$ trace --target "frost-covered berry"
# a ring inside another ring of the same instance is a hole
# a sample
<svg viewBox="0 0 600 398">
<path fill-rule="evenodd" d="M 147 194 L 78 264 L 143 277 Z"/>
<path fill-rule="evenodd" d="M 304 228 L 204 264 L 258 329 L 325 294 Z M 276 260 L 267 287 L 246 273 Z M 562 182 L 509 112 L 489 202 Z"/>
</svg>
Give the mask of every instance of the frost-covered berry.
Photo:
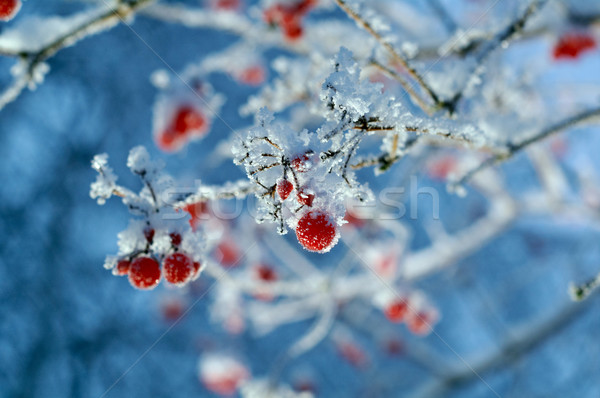
<svg viewBox="0 0 600 398">
<path fill-rule="evenodd" d="M 433 314 L 425 311 L 421 311 L 413 314 L 407 319 L 407 325 L 409 330 L 413 333 L 419 335 L 426 335 L 430 333 L 432 329 L 432 327 L 436 320 Z"/>
<path fill-rule="evenodd" d="M 223 266 L 228 267 L 233 267 L 239 264 L 240 256 L 239 251 L 236 245 L 232 242 L 226 241 L 222 241 L 218 246 L 215 252 L 216 257 Z"/>
<path fill-rule="evenodd" d="M 255 269 L 255 273 L 257 278 L 258 279 L 265 282 L 272 282 L 277 280 L 278 279 L 276 271 L 271 267 L 267 265 L 261 264 L 262 265 L 258 265 Z"/>
<path fill-rule="evenodd" d="M 131 262 L 128 277 L 129 281 L 135 288 L 147 290 L 152 289 L 158 285 L 161 277 L 161 272 L 159 263 L 153 259 L 148 257 L 139 257 Z"/>
<path fill-rule="evenodd" d="M 149 227 L 146 227 L 143 232 L 147 242 L 150 244 L 152 244 L 154 239 L 155 231 L 153 228 Z"/>
<path fill-rule="evenodd" d="M 11 19 L 16 15 L 19 10 L 21 6 L 21 0 L 0 0 L 0 20 L 7 21 Z"/>
<path fill-rule="evenodd" d="M 207 202 L 202 201 L 202 202 L 193 203 L 188 205 L 183 208 L 184 211 L 190 214 L 191 218 L 189 221 L 191 227 L 193 231 L 196 231 L 202 220 L 208 219 L 209 207 Z"/>
<path fill-rule="evenodd" d="M 292 183 L 286 179 L 280 179 L 277 183 L 277 192 L 281 200 L 286 200 L 294 189 L 294 187 Z"/>
<path fill-rule="evenodd" d="M 191 131 L 197 131 L 200 133 L 204 132 L 203 128 L 206 124 L 206 119 L 200 112 L 189 106 L 182 106 L 177 112 L 174 119 L 173 123 L 173 127 L 174 131 L 178 134 L 185 134 Z"/>
<path fill-rule="evenodd" d="M 213 0 L 212 2 L 212 6 L 214 9 L 223 10 L 235 10 L 239 8 L 241 4 L 240 5 L 240 0 Z"/>
<path fill-rule="evenodd" d="M 305 154 L 298 155 L 293 158 L 291 162 L 291 166 L 298 172 L 303 173 L 309 170 L 311 167 L 310 159 L 309 154 L 305 153 Z"/>
<path fill-rule="evenodd" d="M 193 264 L 193 273 L 191 279 L 192 280 L 196 280 L 198 277 L 200 273 L 201 267 L 201 263 L 196 261 L 194 261 Z"/>
<path fill-rule="evenodd" d="M 130 268 L 131 262 L 125 259 L 123 259 L 118 262 L 116 266 L 113 270 L 113 274 L 119 276 L 123 276 L 128 274 Z"/>
<path fill-rule="evenodd" d="M 194 274 L 194 265 L 192 260 L 186 255 L 182 253 L 174 253 L 165 258 L 163 265 L 163 271 L 165 279 L 171 284 L 182 285 L 188 282 Z"/>
<path fill-rule="evenodd" d="M 237 80 L 248 85 L 254 86 L 258 86 L 265 81 L 265 72 L 264 68 L 260 65 L 252 65 L 242 70 L 238 73 L 236 75 Z"/>
<path fill-rule="evenodd" d="M 162 302 L 160 306 L 162 315 L 165 320 L 172 322 L 177 320 L 183 315 L 184 311 L 184 303 L 180 298 L 176 297 L 169 297 Z"/>
<path fill-rule="evenodd" d="M 296 229 L 297 239 L 304 248 L 310 251 L 323 253 L 328 251 L 334 246 L 337 241 L 337 229 L 331 218 L 328 214 L 321 211 L 310 211 L 303 215 L 298 222 Z"/>
<path fill-rule="evenodd" d="M 301 0 L 291 4 L 275 4 L 264 11 L 264 18 L 267 23 L 273 26 L 280 26 L 285 37 L 291 41 L 299 39 L 302 35 L 303 31 L 301 24 L 302 19 L 316 4 L 317 0 Z"/>
<path fill-rule="evenodd" d="M 176 232 L 172 232 L 174 233 L 170 233 L 171 244 L 176 247 L 180 245 L 182 241 L 182 239 L 181 234 L 180 234 Z"/>
<path fill-rule="evenodd" d="M 239 361 L 231 357 L 223 355 L 207 355 L 200 360 L 199 367 L 199 378 L 203 385 L 209 390 L 220 395 L 233 395 L 239 386 L 251 376 L 248 369 Z"/>
<path fill-rule="evenodd" d="M 404 321 L 409 311 L 409 307 L 407 301 L 404 299 L 398 299 L 389 303 L 386 307 L 384 312 L 386 317 L 392 322 L 396 322 L 396 323 Z"/>
<path fill-rule="evenodd" d="M 315 196 L 315 195 L 306 191 L 302 189 L 298 192 L 297 197 L 297 199 L 300 204 L 310 207 L 312 206 Z"/>
<path fill-rule="evenodd" d="M 563 35 L 555 45 L 553 52 L 554 59 L 561 59 L 565 58 L 570 59 L 577 59 L 581 53 L 596 48 L 596 41 L 592 36 L 584 32 L 577 32 L 575 33 L 568 33 Z"/>
</svg>

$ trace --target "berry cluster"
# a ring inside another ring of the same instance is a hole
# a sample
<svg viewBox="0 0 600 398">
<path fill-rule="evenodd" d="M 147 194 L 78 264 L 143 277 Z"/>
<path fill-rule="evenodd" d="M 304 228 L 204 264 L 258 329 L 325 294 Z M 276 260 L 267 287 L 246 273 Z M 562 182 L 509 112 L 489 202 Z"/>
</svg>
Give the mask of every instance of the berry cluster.
<svg viewBox="0 0 600 398">
<path fill-rule="evenodd" d="M 554 48 L 553 55 L 554 59 L 575 59 L 585 52 L 596 48 L 596 42 L 594 37 L 584 32 L 576 32 L 572 33 L 567 33 L 560 37 Z"/>
<path fill-rule="evenodd" d="M 292 4 L 285 4 L 277 3 L 268 8 L 264 12 L 264 18 L 267 23 L 272 26 L 280 26 L 285 38 L 292 41 L 300 38 L 303 34 L 302 19 L 316 4 L 317 0 L 300 0 Z"/>
<path fill-rule="evenodd" d="M 167 282 L 173 285 L 182 286 L 195 279 L 199 276 L 201 269 L 201 264 L 183 253 L 178 251 L 182 241 L 181 234 L 174 232 L 170 236 L 173 252 L 165 257 L 162 262 L 162 270 L 159 262 L 154 257 L 148 255 L 148 251 L 134 254 L 121 258 L 113 270 L 113 274 L 120 276 L 128 275 L 128 279 L 132 286 L 139 289 L 148 290 L 155 288 L 159 283 L 162 275 Z M 144 235 L 149 246 L 153 242 L 155 231 L 151 228 L 145 228 Z"/>
<path fill-rule="evenodd" d="M 21 6 L 21 0 L 0 0 L 0 20 L 4 21 L 8 21 L 12 19 L 18 12 Z"/>
<path fill-rule="evenodd" d="M 421 300 L 413 300 L 407 297 L 394 297 L 386 303 L 383 309 L 384 314 L 389 321 L 396 323 L 405 322 L 409 330 L 413 333 L 419 335 L 426 335 L 430 333 L 434 325 L 437 321 L 438 315 L 435 309 L 422 305 Z"/>
</svg>

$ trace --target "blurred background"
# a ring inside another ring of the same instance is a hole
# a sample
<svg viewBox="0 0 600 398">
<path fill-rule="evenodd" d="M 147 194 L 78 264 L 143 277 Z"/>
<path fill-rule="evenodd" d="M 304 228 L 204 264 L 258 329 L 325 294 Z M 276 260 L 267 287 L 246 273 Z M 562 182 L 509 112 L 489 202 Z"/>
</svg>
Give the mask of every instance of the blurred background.
<svg viewBox="0 0 600 398">
<path fill-rule="evenodd" d="M 217 348 L 237 353 L 257 376 L 265 375 L 281 351 L 307 330 L 311 322 L 297 322 L 258 339 L 251 330 L 232 336 L 210 322 L 208 308 L 212 298 L 208 293 L 175 325 L 167 305 L 174 294 L 162 286 L 152 292 L 135 291 L 124 278 L 114 277 L 102 267 L 105 255 L 117 252 L 117 233 L 126 227 L 130 215 L 118 200 L 111 200 L 101 208 L 89 196 L 89 184 L 96 178 L 89 161 L 97 153 L 107 152 L 123 185 L 139 184 L 124 167 L 129 148 L 144 144 L 154 157 L 165 159 L 168 173 L 192 181 L 197 177 L 210 184 L 243 178 L 242 171 L 229 162 L 214 164 L 205 161 L 217 143 L 227 137 L 229 130 L 219 119 L 207 139 L 190 144 L 185 151 L 168 157 L 157 150 L 152 140 L 152 112 L 156 91 L 148 79 L 153 71 L 166 67 L 148 46 L 176 70 L 232 42 L 228 34 L 167 24 L 139 15 L 131 26 L 147 45 L 124 24 L 65 49 L 49 61 L 51 71 L 36 91 L 25 93 L 0 114 L 0 397 L 212 397 L 197 379 L 197 361 L 204 351 Z M 368 365 L 358 368 L 340 358 L 335 346 L 327 340 L 286 369 L 282 379 L 292 385 L 304 379 L 312 381 L 319 397 L 489 397 L 496 393 L 502 397 L 600 397 L 600 299 L 597 294 L 580 303 L 571 302 L 567 291 L 570 281 L 583 282 L 600 271 L 600 229 L 541 217 L 523 218 L 475 254 L 417 283 L 442 314 L 433 334 L 423 338 L 409 334 L 401 325 L 393 330 L 399 349 L 387 351 L 368 331 L 377 323 L 355 325 L 354 336 L 368 354 Z M 441 195 L 440 215 L 450 230 L 462 224 L 483 205 L 475 196 L 462 199 L 445 193 L 444 182 L 422 181 L 438 189 Z M 239 85 L 227 76 L 215 75 L 211 81 L 216 90 L 229 95 L 221 115 L 234 130 L 252 123 L 251 118 L 241 118 L 236 111 L 254 89 Z M 597 163 L 598 127 L 588 127 L 565 134 L 569 150 L 564 163 L 567 170 L 583 157 Z M 17 19 L 30 15 L 67 15 L 90 6 L 81 2 L 52 0 L 27 0 Z M 519 158 L 504 167 L 511 176 L 511 190 L 525 188 L 533 179 L 525 161 Z M 213 280 L 201 278 L 187 295 L 177 297 L 184 310 L 208 290 Z M 14 60 L 0 57 L 1 86 L 8 85 Z M 375 190 L 385 187 L 391 177 L 374 178 L 372 171 L 361 175 Z M 427 243 L 419 220 L 408 221 L 415 230 L 415 249 Z M 589 71 L 600 71 L 600 57 L 597 50 L 586 59 Z M 311 261 L 324 263 L 340 257 L 344 248 L 338 246 L 326 259 L 307 255 Z M 372 322 L 386 322 L 382 315 L 372 314 Z M 571 77 L 574 69 L 562 68 L 560 73 Z M 10 26 L 13 22 L 0 24 L 0 32 Z M 477 365 L 476 375 L 466 364 Z M 286 236 L 295 245 L 295 236 Z"/>
</svg>

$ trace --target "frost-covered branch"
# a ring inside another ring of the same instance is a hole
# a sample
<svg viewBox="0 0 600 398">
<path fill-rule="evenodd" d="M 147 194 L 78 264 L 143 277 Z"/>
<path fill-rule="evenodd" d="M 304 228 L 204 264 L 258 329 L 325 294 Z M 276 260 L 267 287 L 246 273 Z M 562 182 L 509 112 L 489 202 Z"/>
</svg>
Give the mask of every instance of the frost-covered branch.
<svg viewBox="0 0 600 398">
<path fill-rule="evenodd" d="M 552 135 L 563 131 L 578 125 L 591 122 L 600 117 L 600 108 L 593 108 L 595 109 L 586 110 L 552 125 L 531 136 L 530 137 L 514 143 L 509 143 L 506 147 L 506 152 L 493 156 L 467 172 L 457 181 L 452 183 L 452 187 L 458 187 L 466 183 L 475 175 L 489 167 L 494 166 L 502 162 L 511 158 L 525 148 Z"/>
<path fill-rule="evenodd" d="M 411 65 L 408 59 L 397 51 L 374 27 L 357 12 L 349 6 L 345 0 L 335 0 L 339 7 L 350 17 L 355 20 L 358 25 L 374 37 L 389 53 L 395 61 L 399 63 L 402 67 L 418 84 L 427 94 L 437 107 L 444 107 L 444 105 L 439 99 L 437 95 L 434 91 L 425 81 L 415 68 Z M 412 88 L 410 84 L 402 79 L 398 74 L 395 77 L 407 91 L 410 97 L 428 114 L 434 113 L 432 109 L 424 104 L 425 103 Z"/>
<path fill-rule="evenodd" d="M 17 98 L 26 87 L 33 88 L 42 81 L 49 69 L 45 62 L 61 50 L 91 35 L 110 29 L 130 17 L 140 9 L 156 0 L 118 0 L 112 5 L 105 4 L 90 12 L 85 12 L 63 21 L 74 24 L 66 29 L 57 37 L 53 37 L 53 31 L 40 31 L 42 38 L 46 43 L 40 48 L 36 48 L 29 37 L 24 43 L 25 48 L 19 48 L 20 39 L 18 31 L 14 32 L 10 31 L 10 36 L 5 32 L 0 37 L 0 55 L 18 57 L 19 63 L 13 71 L 15 77 L 13 83 L 0 94 L 0 110 Z M 29 26 L 26 30 L 33 30 L 34 26 Z M 51 23 L 47 28 L 56 28 Z M 43 27 L 43 22 L 34 21 L 39 24 Z M 31 32 L 25 32 L 26 37 Z M 37 25 L 36 30 L 41 29 Z M 16 41 L 17 46 L 13 47 Z"/>
</svg>

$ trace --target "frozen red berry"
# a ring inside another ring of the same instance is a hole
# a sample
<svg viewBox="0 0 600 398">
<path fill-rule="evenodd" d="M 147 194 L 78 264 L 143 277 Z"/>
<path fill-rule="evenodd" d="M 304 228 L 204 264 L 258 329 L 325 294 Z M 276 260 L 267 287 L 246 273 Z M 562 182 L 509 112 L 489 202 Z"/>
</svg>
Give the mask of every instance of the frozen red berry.
<svg viewBox="0 0 600 398">
<path fill-rule="evenodd" d="M 0 20 L 7 21 L 13 18 L 18 12 L 21 6 L 21 0 L 0 0 Z"/>
<path fill-rule="evenodd" d="M 201 269 L 201 263 L 197 261 L 194 261 L 193 264 L 193 273 L 191 279 L 192 280 L 196 280 L 198 277 L 200 273 Z"/>
<path fill-rule="evenodd" d="M 392 322 L 400 322 L 404 321 L 409 311 L 409 307 L 407 301 L 404 299 L 396 299 L 388 304 L 385 309 L 385 316 Z"/>
<path fill-rule="evenodd" d="M 450 174 L 456 170 L 457 166 L 457 162 L 455 158 L 451 155 L 447 155 L 434 160 L 433 162 L 429 164 L 427 170 L 429 175 L 432 179 L 441 180 L 446 180 Z"/>
<path fill-rule="evenodd" d="M 265 282 L 272 282 L 277 280 L 278 279 L 276 271 L 271 267 L 267 265 L 261 264 L 262 265 L 258 265 L 255 269 L 255 273 L 257 278 L 258 279 Z"/>
<path fill-rule="evenodd" d="M 308 191 L 302 189 L 298 192 L 297 196 L 297 199 L 300 204 L 310 207 L 312 206 L 315 196 L 314 194 L 308 192 Z"/>
<path fill-rule="evenodd" d="M 172 232 L 174 233 L 170 233 L 171 244 L 176 247 L 180 245 L 182 241 L 182 239 L 181 234 L 180 234 L 176 232 Z"/>
<path fill-rule="evenodd" d="M 240 256 L 237 246 L 232 242 L 224 240 L 218 246 L 215 252 L 216 257 L 224 267 L 233 267 L 239 264 Z"/>
<path fill-rule="evenodd" d="M 206 124 L 206 120 L 203 114 L 196 110 L 190 106 L 184 106 L 179 108 L 174 118 L 173 123 L 173 130 L 178 134 L 185 134 L 192 131 L 199 133 L 202 133 L 204 128 Z"/>
<path fill-rule="evenodd" d="M 236 78 L 243 83 L 253 86 L 257 86 L 261 84 L 265 81 L 265 72 L 264 68 L 260 65 L 253 65 L 244 69 L 237 74 Z"/>
<path fill-rule="evenodd" d="M 186 255 L 182 253 L 174 253 L 165 258 L 163 265 L 163 271 L 165 279 L 171 284 L 182 285 L 188 282 L 194 274 L 194 268 L 193 261 Z"/>
<path fill-rule="evenodd" d="M 184 311 L 184 305 L 181 299 L 177 297 L 169 297 L 162 302 L 160 306 L 163 318 L 167 321 L 173 322 L 179 319 L 183 315 Z"/>
<path fill-rule="evenodd" d="M 148 257 L 139 257 L 131 262 L 128 277 L 129 281 L 135 288 L 142 289 L 152 289 L 158 285 L 161 277 L 161 272 L 159 263 L 153 259 Z"/>
<path fill-rule="evenodd" d="M 339 355 L 347 361 L 354 366 L 359 367 L 363 367 L 367 364 L 368 360 L 364 350 L 355 343 L 351 341 L 338 341 L 337 344 L 337 348 Z"/>
<path fill-rule="evenodd" d="M 221 10 L 235 10 L 239 8 L 241 4 L 240 5 L 240 0 L 213 0 L 212 4 L 213 8 Z"/>
<path fill-rule="evenodd" d="M 286 200 L 294 189 L 294 187 L 292 183 L 286 179 L 281 179 L 277 182 L 277 186 L 276 189 L 278 194 L 281 199 L 282 200 Z"/>
<path fill-rule="evenodd" d="M 241 384 L 251 376 L 248 369 L 240 362 L 234 358 L 222 355 L 208 355 L 201 359 L 199 366 L 199 377 L 201 381 L 207 389 L 220 395 L 233 395 Z"/>
<path fill-rule="evenodd" d="M 196 231 L 199 225 L 203 220 L 208 219 L 209 207 L 207 202 L 202 201 L 202 202 L 193 203 L 188 205 L 183 208 L 183 210 L 191 215 L 191 219 L 189 221 L 191 227 L 193 231 Z"/>
<path fill-rule="evenodd" d="M 303 173 L 309 170 L 311 167 L 309 154 L 305 152 L 305 154 L 298 155 L 293 158 L 291 162 L 291 166 L 298 172 Z"/>
<path fill-rule="evenodd" d="M 331 218 L 328 214 L 321 211 L 310 211 L 303 215 L 297 224 L 296 231 L 297 239 L 304 248 L 310 251 L 319 252 L 323 253 L 329 251 L 335 244 L 337 240 L 337 230 L 336 225 L 332 222 Z"/>
<path fill-rule="evenodd" d="M 414 314 L 407 319 L 407 325 L 409 330 L 413 333 L 419 335 L 424 335 L 428 334 L 431 330 L 433 321 L 430 317 L 426 312 L 419 312 Z"/>
<path fill-rule="evenodd" d="M 153 239 L 155 234 L 155 230 L 154 229 L 150 227 L 146 227 L 143 232 L 147 242 L 150 244 L 154 243 L 153 242 Z"/>
<path fill-rule="evenodd" d="M 290 4 L 275 4 L 264 11 L 264 18 L 267 23 L 273 26 L 278 26 L 281 28 L 284 35 L 288 40 L 293 41 L 298 39 L 302 36 L 303 32 L 301 24 L 302 18 L 316 5 L 316 0 L 303 0 Z"/>
<path fill-rule="evenodd" d="M 129 260 L 123 259 L 118 262 L 116 266 L 113 270 L 113 274 L 116 275 L 120 276 L 124 276 L 128 274 L 130 267 L 131 264 Z"/>
<path fill-rule="evenodd" d="M 574 32 L 572 33 L 567 33 L 560 37 L 558 42 L 555 45 L 553 52 L 554 59 L 576 59 L 584 52 L 594 49 L 597 46 L 594 37 L 584 32 Z"/>
</svg>

